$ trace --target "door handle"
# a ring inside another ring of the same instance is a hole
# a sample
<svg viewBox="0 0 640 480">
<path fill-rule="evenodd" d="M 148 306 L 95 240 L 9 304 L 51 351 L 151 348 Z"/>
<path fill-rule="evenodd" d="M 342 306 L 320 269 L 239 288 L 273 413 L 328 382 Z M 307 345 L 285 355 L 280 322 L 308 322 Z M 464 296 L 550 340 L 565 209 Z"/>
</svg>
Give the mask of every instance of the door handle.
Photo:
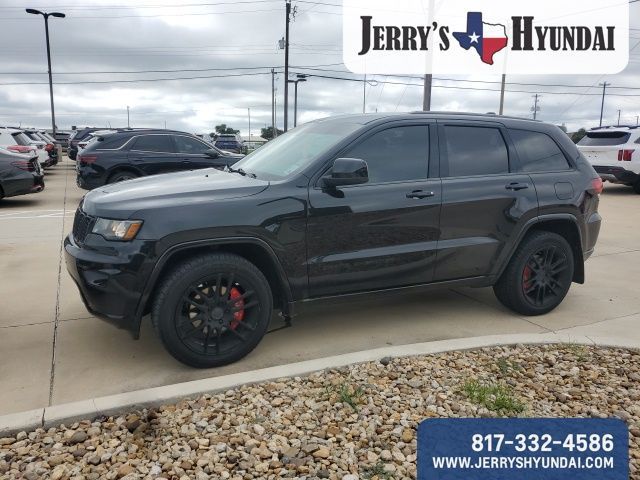
<svg viewBox="0 0 640 480">
<path fill-rule="evenodd" d="M 509 184 L 504 187 L 508 190 L 517 191 L 526 189 L 530 188 L 528 183 L 522 183 L 514 182 Z"/>
<path fill-rule="evenodd" d="M 422 190 L 417 190 L 407 194 L 406 197 L 408 199 L 423 199 L 432 197 L 436 196 L 434 192 L 426 192 Z"/>
</svg>

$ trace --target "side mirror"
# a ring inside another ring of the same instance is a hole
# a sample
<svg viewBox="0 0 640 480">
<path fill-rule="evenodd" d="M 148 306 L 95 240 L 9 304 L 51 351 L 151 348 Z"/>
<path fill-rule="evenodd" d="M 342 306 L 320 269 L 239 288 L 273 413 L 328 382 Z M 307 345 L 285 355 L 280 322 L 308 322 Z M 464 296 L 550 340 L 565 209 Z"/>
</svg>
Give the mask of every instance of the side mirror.
<svg viewBox="0 0 640 480">
<path fill-rule="evenodd" d="M 211 158 L 214 159 L 218 158 L 220 156 L 217 150 L 213 149 L 208 149 L 210 150 L 205 151 L 205 155 L 206 155 Z"/>
<path fill-rule="evenodd" d="M 329 187 L 334 188 L 342 186 L 357 185 L 367 183 L 369 179 L 368 174 L 368 166 L 365 160 L 350 158 L 339 158 L 335 160 L 331 170 L 328 175 L 323 178 L 324 184 Z"/>
</svg>

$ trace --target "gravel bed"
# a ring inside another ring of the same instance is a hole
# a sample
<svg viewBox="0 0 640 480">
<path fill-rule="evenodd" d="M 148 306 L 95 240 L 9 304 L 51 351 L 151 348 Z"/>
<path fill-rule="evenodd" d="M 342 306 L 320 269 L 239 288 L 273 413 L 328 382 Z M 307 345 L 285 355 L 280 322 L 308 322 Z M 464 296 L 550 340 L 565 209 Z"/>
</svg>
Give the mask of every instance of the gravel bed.
<svg viewBox="0 0 640 480">
<path fill-rule="evenodd" d="M 321 372 L 309 376 L 251 385 L 150 410 L 137 411 L 117 417 L 100 418 L 54 428 L 19 433 L 13 438 L 0 438 L 0 478 L 7 479 L 178 479 L 328 478 L 338 480 L 375 479 L 412 479 L 416 477 L 416 424 L 428 417 L 496 417 L 500 416 L 583 417 L 621 417 L 630 427 L 631 478 L 640 478 L 640 351 L 563 345 L 497 347 L 408 358 L 389 359 Z"/>
</svg>

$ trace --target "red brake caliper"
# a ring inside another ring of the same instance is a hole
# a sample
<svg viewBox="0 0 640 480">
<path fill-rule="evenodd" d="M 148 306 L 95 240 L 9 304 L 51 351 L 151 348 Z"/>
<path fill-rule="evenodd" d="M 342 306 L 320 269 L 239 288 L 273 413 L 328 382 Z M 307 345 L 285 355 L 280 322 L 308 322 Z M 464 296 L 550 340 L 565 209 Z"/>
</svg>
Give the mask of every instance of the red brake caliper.
<svg viewBox="0 0 640 480">
<path fill-rule="evenodd" d="M 230 325 L 231 329 L 235 330 L 238 326 L 240 322 L 244 319 L 245 314 L 244 307 L 244 303 L 245 305 L 244 299 L 240 298 L 242 295 L 240 291 L 235 287 L 233 287 L 230 292 L 230 296 L 231 300 L 239 299 L 234 305 L 235 308 L 240 308 L 240 310 L 234 313 L 234 318 Z"/>
<path fill-rule="evenodd" d="M 530 287 L 529 283 L 531 279 L 532 272 L 531 268 L 527 265 L 524 269 L 523 274 L 523 286 L 524 290 L 526 290 Z"/>
</svg>

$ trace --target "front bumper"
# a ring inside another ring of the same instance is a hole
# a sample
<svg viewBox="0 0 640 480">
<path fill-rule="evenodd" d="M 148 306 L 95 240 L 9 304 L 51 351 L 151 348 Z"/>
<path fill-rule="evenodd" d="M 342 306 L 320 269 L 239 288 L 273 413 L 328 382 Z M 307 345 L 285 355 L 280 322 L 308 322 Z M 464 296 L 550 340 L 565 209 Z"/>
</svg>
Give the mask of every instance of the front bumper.
<svg viewBox="0 0 640 480">
<path fill-rule="evenodd" d="M 640 175 L 630 170 L 617 166 L 594 166 L 595 171 L 599 174 L 602 179 L 614 183 L 618 183 L 633 184 L 638 181 L 640 181 Z"/>
<path fill-rule="evenodd" d="M 145 272 L 145 255 L 140 252 L 144 249 L 144 242 L 137 241 L 118 244 L 118 249 L 107 246 L 108 242 L 101 240 L 96 241 L 104 243 L 105 247 L 88 248 L 78 245 L 71 233 L 64 241 L 65 259 L 67 270 L 79 289 L 83 302 L 89 312 L 99 318 L 119 327 L 130 331 L 137 337 L 140 321 L 137 313 L 147 276 Z"/>
</svg>

